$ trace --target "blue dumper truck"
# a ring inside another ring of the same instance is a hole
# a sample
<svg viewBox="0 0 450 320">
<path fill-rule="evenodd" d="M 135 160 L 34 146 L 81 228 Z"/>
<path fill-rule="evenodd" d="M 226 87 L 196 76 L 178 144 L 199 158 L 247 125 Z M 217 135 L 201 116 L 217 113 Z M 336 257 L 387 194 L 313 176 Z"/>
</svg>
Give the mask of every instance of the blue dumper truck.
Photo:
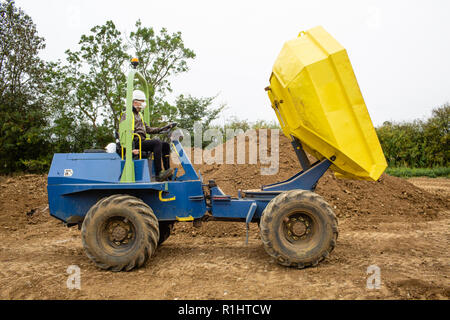
<svg viewBox="0 0 450 320">
<path fill-rule="evenodd" d="M 226 195 L 214 181 L 204 182 L 194 168 L 181 143 L 182 134 L 170 125 L 171 149 L 181 162 L 182 170 L 176 171 L 168 181 L 156 181 L 151 155 L 132 156 L 134 135 L 131 117 L 120 124 L 117 153 L 91 152 L 68 154 L 55 154 L 48 175 L 48 195 L 50 214 L 70 227 L 79 226 L 86 255 L 101 269 L 116 271 L 130 271 L 146 264 L 160 245 L 169 237 L 175 223 L 197 223 L 201 221 L 241 221 L 247 225 L 247 238 L 249 223 L 259 223 L 261 241 L 267 253 L 281 265 L 299 268 L 317 265 L 333 251 L 338 237 L 338 221 L 330 205 L 320 196 L 314 192 L 319 180 L 329 168 L 338 176 L 353 179 L 377 180 L 386 168 L 386 163 L 346 52 L 323 28 L 317 27 L 300 34 L 298 38 L 286 43 L 275 64 L 267 92 L 284 134 L 291 139 L 293 148 L 299 160 L 299 172 L 288 180 L 239 193 L 237 197 Z M 132 114 L 132 93 L 137 83 L 146 96 L 148 106 L 149 88 L 144 78 L 136 69 L 137 61 L 132 61 L 133 66 L 128 76 L 126 114 Z M 305 150 L 318 160 L 314 163 L 310 163 Z M 143 121 L 149 122 L 148 107 Z"/>
</svg>

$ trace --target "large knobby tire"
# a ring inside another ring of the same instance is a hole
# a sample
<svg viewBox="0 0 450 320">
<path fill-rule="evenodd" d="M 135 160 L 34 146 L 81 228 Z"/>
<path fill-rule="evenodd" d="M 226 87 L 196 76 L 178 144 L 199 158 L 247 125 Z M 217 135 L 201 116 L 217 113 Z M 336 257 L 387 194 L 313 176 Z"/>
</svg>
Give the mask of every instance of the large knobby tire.
<svg viewBox="0 0 450 320">
<path fill-rule="evenodd" d="M 140 199 L 127 195 L 114 195 L 101 200 L 90 209 L 86 216 L 82 226 L 82 240 L 85 251 L 87 255 L 99 268 L 116 272 L 123 271 L 130 271 L 135 268 L 143 266 L 154 253 L 157 247 L 159 236 L 159 230 L 158 221 L 151 208 Z"/>
<path fill-rule="evenodd" d="M 272 257 L 280 264 L 284 266 L 303 268 L 311 266 L 316 266 L 330 254 L 335 247 L 338 235 L 338 223 L 335 215 L 328 203 L 323 200 L 320 196 L 312 192 L 303 190 L 293 190 L 281 194 L 271 201 L 263 213 L 260 224 L 260 232 L 264 247 L 267 253 Z"/>
</svg>

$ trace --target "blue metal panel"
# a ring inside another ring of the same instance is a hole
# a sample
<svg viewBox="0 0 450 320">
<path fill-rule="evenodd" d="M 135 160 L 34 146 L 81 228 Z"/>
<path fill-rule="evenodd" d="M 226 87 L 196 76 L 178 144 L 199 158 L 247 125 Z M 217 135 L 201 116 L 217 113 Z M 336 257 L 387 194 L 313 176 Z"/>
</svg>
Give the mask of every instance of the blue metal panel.
<svg viewBox="0 0 450 320">
<path fill-rule="evenodd" d="M 329 168 L 333 163 L 326 159 L 320 162 L 316 162 L 310 169 L 301 172 L 286 181 L 262 187 L 262 191 L 286 191 L 298 189 L 303 190 L 308 190 L 313 191 L 318 181 Z"/>
<path fill-rule="evenodd" d="M 252 208 L 252 205 L 257 203 L 253 200 L 241 199 L 232 199 L 231 196 L 225 195 L 221 189 L 217 187 L 211 188 L 211 193 L 212 215 L 217 218 L 232 218 L 247 219 L 250 213 L 253 215 L 257 208 Z M 254 210 L 252 214 L 251 209 Z"/>
<path fill-rule="evenodd" d="M 173 146 L 181 162 L 181 164 L 185 172 L 185 176 L 180 177 L 176 179 L 180 181 L 197 180 L 201 180 L 195 171 L 195 170 L 190 160 L 187 156 L 181 144 L 178 140 L 174 140 L 176 141 L 172 141 Z"/>
<path fill-rule="evenodd" d="M 148 160 L 146 159 L 144 160 L 137 160 L 133 161 L 134 165 L 135 175 L 135 183 L 146 183 L 151 182 L 149 166 L 148 165 Z M 123 169 L 125 165 L 125 161 L 121 161 L 121 172 L 123 172 Z"/>
<path fill-rule="evenodd" d="M 49 184 L 65 184 L 70 183 L 74 184 L 79 183 L 115 183 L 119 181 L 121 172 L 121 158 L 116 154 L 110 154 L 106 153 L 102 154 L 89 154 L 55 154 L 53 158 L 50 170 L 48 176 L 48 180 Z"/>
<path fill-rule="evenodd" d="M 140 198 L 152 208 L 159 220 L 176 220 L 176 217 L 189 217 L 200 218 L 206 213 L 206 204 L 201 183 L 198 179 L 189 181 L 151 182 L 147 160 L 134 160 L 136 183 L 120 183 L 120 176 L 124 163 L 117 154 L 55 154 L 48 177 L 48 191 L 49 207 L 51 215 L 65 222 L 71 221 L 74 217 L 83 218 L 92 206 L 102 198 L 116 194 L 128 194 Z"/>
<path fill-rule="evenodd" d="M 84 192 L 66 195 L 60 194 L 60 186 L 56 185 L 54 186 L 49 186 L 48 189 L 49 209 L 51 215 L 65 222 L 69 222 L 75 217 L 80 218 L 74 220 L 82 220 L 90 208 L 101 199 L 114 194 L 115 193 L 108 190 L 88 190 Z"/>
<path fill-rule="evenodd" d="M 257 207 L 257 203 L 255 202 L 254 201 L 251 205 L 246 217 L 246 223 L 249 224 L 252 220 L 256 211 Z"/>
<path fill-rule="evenodd" d="M 248 215 L 249 211 L 251 207 L 255 202 L 251 200 L 239 199 L 230 199 L 228 200 L 212 200 L 212 213 L 214 217 L 219 218 L 233 218 L 246 219 Z"/>
<path fill-rule="evenodd" d="M 253 218 L 257 219 L 261 218 L 263 213 L 265 209 L 272 199 L 282 193 L 281 191 L 273 192 L 262 192 L 264 191 L 257 192 L 253 192 L 245 191 L 246 197 L 246 199 L 251 200 L 252 200 L 257 204 L 257 208 L 256 209 Z"/>
<path fill-rule="evenodd" d="M 120 176 L 125 163 L 117 154 L 100 153 L 96 154 L 55 154 L 52 163 L 48 176 L 48 185 L 59 184 L 104 183 L 116 183 L 120 182 Z M 148 164 L 148 160 L 138 160 L 133 162 L 135 163 L 135 170 L 136 182 L 141 183 L 147 183 L 151 182 Z"/>
<path fill-rule="evenodd" d="M 116 194 L 128 194 L 141 199 L 152 208 L 155 214 L 159 220 L 176 220 L 177 217 L 187 217 L 191 216 L 195 219 L 201 218 L 206 213 L 206 202 L 204 197 L 201 183 L 198 181 L 180 182 L 176 181 L 175 182 L 140 184 L 104 184 L 90 185 L 86 184 L 76 185 L 49 185 L 48 190 L 49 206 L 51 215 L 56 217 L 61 220 L 67 222 L 73 216 L 84 217 L 92 206 L 101 199 Z"/>
<path fill-rule="evenodd" d="M 203 192 L 201 181 L 177 181 L 168 183 L 168 191 L 166 192 L 142 195 L 140 198 L 151 207 L 159 220 L 176 220 L 177 218 L 185 218 L 190 216 L 197 220 L 206 214 L 206 201 Z M 160 201 L 162 197 L 165 201 Z"/>
</svg>

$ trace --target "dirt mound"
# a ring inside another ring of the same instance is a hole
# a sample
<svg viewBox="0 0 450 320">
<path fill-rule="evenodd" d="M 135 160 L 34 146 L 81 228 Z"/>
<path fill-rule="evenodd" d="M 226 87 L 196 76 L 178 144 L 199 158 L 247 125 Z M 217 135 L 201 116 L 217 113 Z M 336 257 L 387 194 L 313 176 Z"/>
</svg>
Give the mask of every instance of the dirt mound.
<svg viewBox="0 0 450 320">
<path fill-rule="evenodd" d="M 46 188 L 47 184 L 47 175 L 23 175 L 15 177 L 0 177 L 0 213 L 0 225 L 5 229 L 16 230 L 26 225 L 47 221 L 49 216 L 47 192 Z"/>
<path fill-rule="evenodd" d="M 323 197 L 332 207 L 339 218 L 364 217 L 400 215 L 412 220 L 418 219 L 433 220 L 443 210 L 450 208 L 448 200 L 441 195 L 428 192 L 411 184 L 407 180 L 383 174 L 381 178 L 374 182 L 337 179 L 332 172 L 328 171 L 319 181 L 316 192 Z M 279 169 L 277 173 L 272 175 L 261 175 L 262 170 L 270 165 L 260 163 L 259 158 L 257 164 L 249 164 L 250 143 L 259 143 L 259 131 L 256 140 L 245 140 L 245 150 L 239 151 L 245 154 L 246 164 L 237 164 L 238 146 L 238 137 L 234 138 L 233 143 L 228 145 L 220 145 L 210 152 L 213 158 L 216 154 L 223 155 L 223 164 L 194 164 L 196 171 L 200 171 L 205 183 L 211 180 L 215 180 L 218 186 L 228 195 L 237 196 L 238 190 L 258 189 L 262 186 L 286 180 L 300 171 L 301 167 L 289 139 L 280 133 L 279 142 L 272 147 L 270 131 L 268 130 L 267 153 L 279 152 Z M 193 237 L 200 235 L 216 238 L 235 236 L 242 236 L 245 232 L 245 225 L 241 223 L 214 222 L 203 224 L 201 228 L 197 229 L 185 224 L 175 225 L 175 233 Z M 226 147 L 234 146 L 234 164 L 226 164 Z M 191 159 L 194 159 L 194 150 L 191 150 Z M 314 157 L 310 157 L 311 162 L 315 161 Z"/>
<path fill-rule="evenodd" d="M 371 214 L 396 214 L 417 216 L 422 215 L 431 217 L 441 210 L 449 207 L 449 202 L 437 195 L 424 191 L 405 180 L 384 174 L 377 182 L 359 181 L 337 179 L 332 172 L 328 171 L 319 182 L 316 192 L 325 198 L 332 206 L 339 217 L 345 216 Z M 259 162 L 255 164 L 212 164 L 194 165 L 197 171 L 200 170 L 205 182 L 212 179 L 216 181 L 217 185 L 226 193 L 233 196 L 237 196 L 237 190 L 258 189 L 262 186 L 285 180 L 299 172 L 301 168 L 290 141 L 283 135 L 279 135 L 279 148 L 271 150 L 270 138 L 268 144 L 268 153 L 279 150 L 279 168 L 278 173 L 271 175 L 261 175 L 261 169 L 268 167 Z M 248 159 L 249 150 L 248 141 L 246 141 L 246 159 Z M 235 149 L 237 146 L 237 137 L 234 142 Z M 219 149 L 225 147 L 221 145 L 215 149 Z"/>
</svg>

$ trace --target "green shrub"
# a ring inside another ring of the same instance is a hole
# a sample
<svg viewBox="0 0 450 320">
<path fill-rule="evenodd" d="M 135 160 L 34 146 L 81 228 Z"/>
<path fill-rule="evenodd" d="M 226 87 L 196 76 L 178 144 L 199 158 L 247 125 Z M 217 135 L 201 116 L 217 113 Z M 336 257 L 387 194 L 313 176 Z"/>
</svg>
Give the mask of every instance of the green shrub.
<svg viewBox="0 0 450 320">
<path fill-rule="evenodd" d="M 441 167 L 450 167 L 450 103 L 443 106 L 432 111 L 432 117 L 425 121 L 419 120 L 398 123 L 386 122 L 376 130 L 387 161 L 390 167 L 426 168 Z"/>
<path fill-rule="evenodd" d="M 51 160 L 42 158 L 41 159 L 31 160 L 20 160 L 20 161 L 25 169 L 26 172 L 33 173 L 39 173 L 46 172 L 50 169 Z"/>
<path fill-rule="evenodd" d="M 431 177 L 429 178 L 443 177 L 450 178 L 450 167 L 421 168 L 417 168 L 397 167 L 392 168 L 387 168 L 386 173 L 392 176 L 409 178 L 410 177 Z"/>
</svg>

